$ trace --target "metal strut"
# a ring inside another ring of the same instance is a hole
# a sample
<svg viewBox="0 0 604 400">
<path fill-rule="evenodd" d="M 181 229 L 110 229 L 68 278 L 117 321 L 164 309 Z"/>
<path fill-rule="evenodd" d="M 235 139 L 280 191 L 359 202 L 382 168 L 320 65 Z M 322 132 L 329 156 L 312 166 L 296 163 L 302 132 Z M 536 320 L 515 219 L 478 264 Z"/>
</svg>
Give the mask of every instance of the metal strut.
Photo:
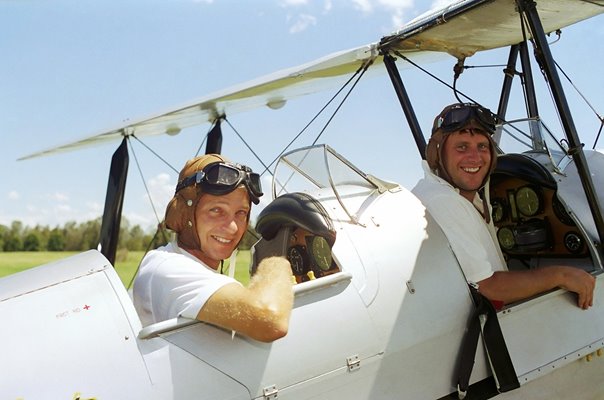
<svg viewBox="0 0 604 400">
<path fill-rule="evenodd" d="M 604 220 L 602 214 L 602 209 L 598 199 L 585 156 L 571 113 L 545 34 L 537 10 L 536 3 L 532 0 L 517 0 L 517 2 L 520 12 L 524 13 L 526 17 L 536 45 L 542 58 L 542 66 L 550 83 L 552 92 L 559 115 L 570 147 L 573 151 L 571 155 L 576 165 L 577 169 L 595 224 L 599 238 L 599 242 L 596 246 L 602 255 L 602 244 L 604 241 Z"/>
</svg>

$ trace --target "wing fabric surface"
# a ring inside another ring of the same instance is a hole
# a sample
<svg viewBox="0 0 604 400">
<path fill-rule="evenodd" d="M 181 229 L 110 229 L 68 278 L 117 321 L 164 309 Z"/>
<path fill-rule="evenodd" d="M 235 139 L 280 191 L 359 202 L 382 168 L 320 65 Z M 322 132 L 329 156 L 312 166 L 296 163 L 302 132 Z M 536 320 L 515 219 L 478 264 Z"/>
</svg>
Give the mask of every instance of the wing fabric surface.
<svg viewBox="0 0 604 400">
<path fill-rule="evenodd" d="M 428 12 L 416 18 L 398 31 L 382 40 L 382 46 L 404 52 L 412 50 L 446 52 L 457 58 L 469 57 L 477 52 L 516 44 L 524 40 L 515 0 L 466 0 L 452 2 L 450 5 L 435 11 Z M 553 32 L 604 12 L 604 0 L 536 0 L 537 10 L 546 33 Z"/>
<path fill-rule="evenodd" d="M 339 52 L 300 66 L 280 71 L 263 77 L 207 96 L 171 110 L 134 121 L 122 126 L 87 137 L 81 140 L 24 156 L 22 160 L 118 140 L 125 136 L 134 135 L 138 137 L 164 134 L 175 135 L 183 129 L 210 122 L 223 115 L 230 115 L 265 106 L 277 109 L 283 106 L 288 100 L 338 86 L 360 67 L 372 63 L 370 72 L 386 70 L 378 67 L 383 61 L 381 54 L 395 50 L 416 62 L 433 61 L 435 53 L 440 59 L 448 54 L 458 58 L 469 57 L 477 52 L 519 43 L 524 40 L 515 0 L 457 0 L 444 7 L 429 11 L 406 24 L 400 30 L 378 42 Z M 551 32 L 604 12 L 604 0 L 538 0 L 537 8 L 546 32 Z"/>
</svg>

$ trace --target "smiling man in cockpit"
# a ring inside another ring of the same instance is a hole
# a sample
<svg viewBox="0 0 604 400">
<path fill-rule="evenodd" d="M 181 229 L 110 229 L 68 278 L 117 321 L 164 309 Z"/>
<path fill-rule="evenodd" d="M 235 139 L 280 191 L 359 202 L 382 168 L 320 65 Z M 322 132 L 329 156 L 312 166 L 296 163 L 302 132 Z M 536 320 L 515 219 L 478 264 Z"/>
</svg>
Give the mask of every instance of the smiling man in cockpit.
<svg viewBox="0 0 604 400">
<path fill-rule="evenodd" d="M 176 234 L 174 240 L 167 245 L 151 251 L 145 255 L 134 283 L 134 304 L 144 326 L 150 324 L 179 316 L 207 322 L 245 335 L 264 342 L 273 341 L 287 334 L 293 302 L 290 263 L 283 258 L 271 257 L 262 262 L 246 288 L 232 277 L 221 274 L 223 260 L 230 257 L 243 237 L 249 222 L 251 203 L 257 204 L 262 193 L 259 175 L 246 166 L 229 162 L 219 154 L 209 154 L 189 160 L 180 173 L 174 196 L 166 208 L 165 226 Z"/>
<path fill-rule="evenodd" d="M 478 288 L 479 292 L 494 302 L 511 303 L 557 287 L 577 293 L 577 306 L 586 309 L 593 305 L 593 293 L 595 286 L 595 278 L 583 270 L 566 266 L 551 266 L 523 271 L 508 271 L 495 235 L 495 229 L 490 217 L 491 211 L 484 194 L 484 189 L 495 166 L 497 155 L 495 145 L 491 137 L 495 130 L 496 117 L 487 109 L 476 104 L 458 103 L 446 106 L 434 120 L 431 137 L 426 149 L 426 160 L 423 164 L 425 174 L 412 191 L 422 202 L 446 235 L 469 283 Z"/>
</svg>

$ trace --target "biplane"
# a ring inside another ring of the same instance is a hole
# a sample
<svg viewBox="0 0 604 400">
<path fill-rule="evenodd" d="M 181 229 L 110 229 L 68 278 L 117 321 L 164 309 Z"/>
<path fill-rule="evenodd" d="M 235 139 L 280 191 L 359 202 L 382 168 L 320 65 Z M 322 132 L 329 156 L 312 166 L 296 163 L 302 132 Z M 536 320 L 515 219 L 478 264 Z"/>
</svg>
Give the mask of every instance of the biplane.
<svg viewBox="0 0 604 400">
<path fill-rule="evenodd" d="M 73 143 L 29 156 L 33 157 L 121 139 L 112 161 L 99 249 L 0 279 L 0 315 L 8 328 L 0 333 L 0 342 L 6 344 L 0 369 L 2 399 L 52 398 L 231 399 L 442 399 L 446 398 L 559 399 L 592 399 L 604 397 L 604 298 L 602 287 L 604 223 L 604 154 L 582 145 L 546 35 L 604 12 L 604 0 L 461 0 L 428 12 L 374 43 L 334 54 L 206 97 L 186 105 Z M 113 269 L 128 160 L 127 140 L 130 136 L 174 135 L 191 126 L 213 123 L 206 151 L 221 151 L 221 119 L 264 106 L 279 110 L 297 98 L 380 72 L 390 80 L 418 150 L 418 164 L 424 153 L 426 142 L 400 68 L 417 65 L 427 55 L 452 57 L 455 75 L 450 89 L 460 98 L 470 99 L 456 88 L 457 77 L 475 54 L 508 47 L 498 104 L 484 104 L 495 111 L 501 122 L 496 136 L 501 153 L 489 186 L 499 243 L 511 269 L 536 268 L 559 262 L 586 270 L 597 278 L 594 306 L 580 311 L 572 294 L 560 288 L 505 307 L 487 317 L 475 349 L 462 346 L 477 308 L 460 266 L 442 230 L 410 190 L 359 169 L 331 144 L 315 144 L 283 152 L 274 167 L 271 191 L 273 201 L 260 212 L 256 227 L 262 238 L 254 245 L 251 272 L 262 257 L 276 253 L 289 258 L 296 281 L 294 306 L 288 336 L 267 345 L 204 323 L 178 318 L 143 327 L 127 291 Z M 550 90 L 562 127 L 552 130 L 541 118 L 530 53 L 531 47 Z M 518 119 L 507 116 L 512 85 L 520 81 L 527 114 Z M 309 232 L 305 245 L 290 246 L 291 233 L 299 227 Z"/>
</svg>

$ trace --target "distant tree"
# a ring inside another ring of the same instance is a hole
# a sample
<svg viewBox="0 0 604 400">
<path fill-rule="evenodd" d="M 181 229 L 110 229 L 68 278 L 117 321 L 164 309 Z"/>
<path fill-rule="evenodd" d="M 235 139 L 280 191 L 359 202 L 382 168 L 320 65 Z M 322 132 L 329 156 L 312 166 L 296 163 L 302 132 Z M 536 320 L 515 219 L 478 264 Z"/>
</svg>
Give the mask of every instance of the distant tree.
<svg viewBox="0 0 604 400">
<path fill-rule="evenodd" d="M 0 224 L 0 251 L 5 251 L 4 248 L 5 237 L 6 235 L 9 231 L 8 227 L 5 226 Z"/>
<path fill-rule="evenodd" d="M 51 231 L 48 239 L 47 246 L 47 251 L 63 251 L 65 247 L 65 241 L 64 236 L 62 231 L 57 227 Z"/>
<path fill-rule="evenodd" d="M 136 225 L 129 230 L 127 240 L 125 244 L 126 248 L 132 251 L 139 251 L 145 249 L 145 242 L 144 244 L 145 237 L 144 232 L 140 226 Z"/>
<path fill-rule="evenodd" d="M 26 251 L 40 251 L 40 240 L 38 236 L 35 232 L 30 232 L 30 233 L 26 235 L 23 241 L 23 250 Z"/>
<path fill-rule="evenodd" d="M 68 221 L 64 226 L 62 230 L 64 239 L 64 251 L 79 251 L 81 246 L 81 236 L 75 221 Z"/>
<path fill-rule="evenodd" d="M 21 251 L 22 249 L 22 242 L 20 238 L 21 237 L 15 236 L 9 232 L 5 237 L 4 239 L 3 250 L 7 252 L 16 251 Z"/>
<path fill-rule="evenodd" d="M 79 250 L 83 250 L 96 249 L 100 241 L 101 218 L 90 221 L 80 225 L 80 227 L 82 238 L 81 246 Z"/>
</svg>

